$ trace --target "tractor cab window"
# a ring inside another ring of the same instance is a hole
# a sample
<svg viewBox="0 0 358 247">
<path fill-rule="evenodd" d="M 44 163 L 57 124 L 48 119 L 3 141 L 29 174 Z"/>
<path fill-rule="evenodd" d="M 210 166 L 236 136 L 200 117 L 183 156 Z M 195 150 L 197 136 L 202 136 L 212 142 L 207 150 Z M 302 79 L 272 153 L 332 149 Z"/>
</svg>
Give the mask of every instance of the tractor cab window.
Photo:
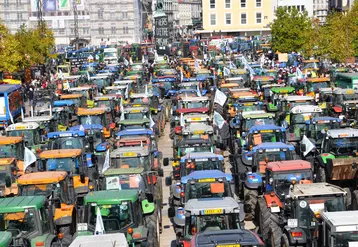
<svg viewBox="0 0 358 247">
<path fill-rule="evenodd" d="M 146 115 L 141 112 L 137 113 L 125 113 L 124 116 L 125 114 L 125 119 L 132 120 L 140 120 L 147 117 L 146 116 Z"/>
<path fill-rule="evenodd" d="M 50 140 L 50 142 L 49 146 L 51 150 L 60 149 L 83 149 L 84 147 L 84 138 L 82 137 L 67 137 L 65 138 L 59 138 Z"/>
<path fill-rule="evenodd" d="M 26 237 L 31 235 L 38 230 L 36 222 L 36 212 L 34 209 L 30 208 L 25 211 L 26 212 L 22 212 L 10 213 L 0 214 L 0 218 L 2 222 L 0 223 L 1 229 L 1 231 L 6 231 L 12 233 L 12 237 L 16 237 L 20 236 L 26 238 Z"/>
<path fill-rule="evenodd" d="M 13 130 L 15 131 L 10 131 L 9 130 L 8 135 L 14 137 L 18 137 L 23 136 L 25 141 L 27 142 L 27 146 L 31 146 L 35 145 L 40 142 L 39 132 L 35 130 Z"/>
<path fill-rule="evenodd" d="M 264 143 L 282 142 L 284 143 L 286 138 L 285 134 L 286 133 L 281 131 L 265 130 L 267 131 L 262 131 L 259 133 L 255 133 L 249 136 L 249 145 L 253 145 L 254 146 Z"/>
<path fill-rule="evenodd" d="M 106 190 L 116 189 L 117 190 L 125 190 L 130 189 L 142 191 L 144 192 L 146 188 L 145 182 L 143 178 L 140 174 L 135 174 L 133 175 L 120 175 L 116 176 L 106 177 Z"/>
<path fill-rule="evenodd" d="M 217 182 L 213 181 L 215 182 L 204 183 L 200 182 L 192 183 L 187 183 L 185 187 L 185 195 L 186 201 L 191 199 L 208 198 L 215 198 L 230 197 L 229 191 L 230 191 L 229 185 L 226 181 L 226 183 L 222 182 Z"/>
<path fill-rule="evenodd" d="M 120 168 L 137 168 L 144 167 L 145 169 L 149 169 L 150 163 L 149 156 L 142 156 L 140 157 L 127 157 L 115 158 L 111 160 L 111 164 L 113 167 Z"/>
<path fill-rule="evenodd" d="M 88 115 L 86 116 L 79 116 L 80 118 L 80 124 L 84 125 L 88 125 L 95 124 L 103 125 L 103 123 L 102 116 L 100 115 Z"/>
<path fill-rule="evenodd" d="M 23 186 L 21 193 L 22 196 L 44 196 L 48 197 L 51 195 L 53 188 L 53 184 L 39 184 L 35 185 L 29 185 Z"/>
<path fill-rule="evenodd" d="M 99 144 L 104 142 L 105 140 L 103 133 L 101 129 L 89 129 L 87 133 L 88 136 L 92 136 L 93 138 L 94 146 L 95 146 Z"/>
<path fill-rule="evenodd" d="M 355 246 L 358 242 L 358 232 L 354 231 L 356 232 L 346 232 L 334 233 L 333 236 L 334 241 L 332 246 L 339 247 L 348 247 L 352 246 L 352 242 Z"/>
<path fill-rule="evenodd" d="M 209 146 L 197 146 L 195 147 L 186 147 L 180 148 L 180 154 L 181 156 L 185 156 L 187 154 L 194 152 L 212 152 L 212 148 Z"/>
<path fill-rule="evenodd" d="M 252 127 L 256 125 L 260 126 L 267 125 L 275 125 L 275 120 L 272 118 L 263 118 L 259 119 L 246 119 L 244 120 L 244 124 L 243 128 L 244 130 L 248 130 Z"/>
<path fill-rule="evenodd" d="M 325 121 L 319 122 L 318 120 L 318 122 L 314 124 L 310 124 L 306 125 L 307 133 L 308 134 L 306 134 L 308 138 L 312 138 L 316 140 L 322 140 L 324 136 L 324 133 L 325 129 L 338 129 L 339 127 L 339 122 Z"/>
<path fill-rule="evenodd" d="M 4 158 L 13 157 L 23 161 L 24 158 L 24 149 L 21 143 L 17 143 L 17 144 L 0 145 L 0 158 Z"/>
<path fill-rule="evenodd" d="M 255 160 L 257 160 L 257 162 L 265 162 L 266 159 L 267 161 L 268 162 L 281 161 L 288 160 L 292 160 L 293 158 L 292 152 L 290 150 L 286 149 L 269 149 L 265 150 L 256 152 L 255 156 Z"/>
<path fill-rule="evenodd" d="M 358 138 L 336 138 L 324 139 L 323 146 L 323 151 L 326 152 L 332 152 L 336 154 L 352 154 L 352 153 L 357 151 L 358 149 Z"/>
<path fill-rule="evenodd" d="M 131 203 L 127 202 L 123 202 L 119 205 L 103 205 L 99 206 L 99 210 L 98 212 L 97 206 L 91 206 L 89 212 L 89 225 L 95 226 L 96 224 L 97 214 L 100 211 L 102 218 L 104 227 L 106 233 L 117 233 L 122 229 L 129 226 L 131 224 L 133 224 L 133 216 L 132 207 Z"/>
<path fill-rule="evenodd" d="M 193 216 L 186 218 L 185 231 L 185 235 L 187 235 L 191 236 L 195 233 L 198 232 L 213 231 L 217 231 L 231 229 L 239 229 L 240 225 L 239 214 L 213 214 L 209 215 Z"/>
<path fill-rule="evenodd" d="M 52 159 L 48 159 L 46 162 L 46 170 L 49 171 L 66 171 L 70 173 L 76 174 L 80 173 L 77 171 L 79 171 L 78 167 L 80 166 L 79 162 L 80 162 L 78 159 L 74 158 L 54 158 Z"/>
<path fill-rule="evenodd" d="M 212 160 L 208 159 L 196 159 L 195 162 L 190 160 L 185 162 L 185 167 L 181 169 L 182 175 L 183 176 L 189 175 L 192 171 L 211 170 L 222 170 L 222 163 L 220 160 L 216 159 Z"/>
</svg>

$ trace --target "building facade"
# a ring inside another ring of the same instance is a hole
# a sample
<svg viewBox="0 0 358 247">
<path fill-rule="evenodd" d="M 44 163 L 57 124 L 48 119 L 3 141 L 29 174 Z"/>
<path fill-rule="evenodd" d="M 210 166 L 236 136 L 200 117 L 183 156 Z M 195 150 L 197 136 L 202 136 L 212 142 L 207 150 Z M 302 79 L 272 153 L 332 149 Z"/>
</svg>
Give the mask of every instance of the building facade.
<svg viewBox="0 0 358 247">
<path fill-rule="evenodd" d="M 190 0 L 178 0 L 179 6 L 179 23 L 178 23 L 180 27 L 187 26 L 191 26 L 192 24 L 192 5 Z"/>
<path fill-rule="evenodd" d="M 314 6 L 313 2 L 318 0 L 278 0 L 277 3 L 277 7 L 281 7 L 296 8 L 300 11 L 307 11 L 309 17 L 313 17 L 314 11 L 313 12 Z"/>
<path fill-rule="evenodd" d="M 11 33 L 15 33 L 19 27 L 23 24 L 27 26 L 29 25 L 30 6 L 30 5 L 27 0 L 3 0 L 5 1 L 0 1 L 0 20 L 3 21 Z"/>
<path fill-rule="evenodd" d="M 264 35 L 270 33 L 269 23 L 272 22 L 274 15 L 274 9 L 273 0 L 202 0 L 203 24 L 203 30 L 196 31 L 197 34 L 201 34 L 201 36 L 220 35 L 250 36 L 259 35 Z"/>
<path fill-rule="evenodd" d="M 324 24 L 326 21 L 327 16 L 329 12 L 329 0 L 313 0 L 313 14 L 314 18 L 318 19 L 318 20 L 320 24 Z"/>
</svg>

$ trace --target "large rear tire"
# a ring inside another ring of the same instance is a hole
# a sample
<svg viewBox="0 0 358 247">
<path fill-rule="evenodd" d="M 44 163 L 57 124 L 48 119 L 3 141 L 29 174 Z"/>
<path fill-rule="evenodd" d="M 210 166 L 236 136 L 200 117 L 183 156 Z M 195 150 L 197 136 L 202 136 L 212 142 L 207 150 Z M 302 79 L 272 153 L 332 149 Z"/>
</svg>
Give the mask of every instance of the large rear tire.
<svg viewBox="0 0 358 247">
<path fill-rule="evenodd" d="M 317 174 L 317 179 L 318 181 L 316 182 L 326 182 L 326 173 L 324 168 L 320 166 L 318 169 Z"/>
<path fill-rule="evenodd" d="M 352 193 L 352 210 L 358 210 L 358 190 L 354 190 Z"/>
<path fill-rule="evenodd" d="M 260 234 L 262 239 L 264 242 L 268 241 L 271 221 L 270 217 L 271 215 L 270 209 L 268 208 L 264 199 L 263 198 L 259 198 L 256 205 L 255 211 L 255 219 L 256 225 L 259 229 L 258 228 L 258 233 Z"/>
<path fill-rule="evenodd" d="M 271 247 L 281 247 L 282 231 L 280 227 L 276 224 L 275 223 L 271 223 L 270 229 L 269 232 L 270 237 Z"/>
<path fill-rule="evenodd" d="M 160 237 L 159 233 L 160 229 L 159 224 L 159 219 L 157 213 L 158 212 L 156 212 L 151 215 L 147 216 L 145 219 L 145 225 L 148 229 L 148 238 L 147 243 L 148 241 L 148 247 L 160 247 Z"/>
<path fill-rule="evenodd" d="M 255 216 L 255 207 L 257 203 L 258 193 L 258 191 L 256 190 L 252 190 L 244 188 L 245 194 L 244 198 L 245 216 L 245 220 L 253 220 Z"/>
</svg>

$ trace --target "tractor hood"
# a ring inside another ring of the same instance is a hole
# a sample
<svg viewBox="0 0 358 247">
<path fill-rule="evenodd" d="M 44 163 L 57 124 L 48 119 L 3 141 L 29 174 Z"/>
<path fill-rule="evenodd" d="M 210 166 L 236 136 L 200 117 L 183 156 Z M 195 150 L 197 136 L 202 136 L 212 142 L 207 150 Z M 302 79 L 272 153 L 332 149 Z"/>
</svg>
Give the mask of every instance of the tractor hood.
<svg viewBox="0 0 358 247">
<path fill-rule="evenodd" d="M 182 114 L 189 113 L 207 113 L 209 110 L 210 109 L 206 107 L 204 108 L 184 108 L 176 110 L 179 112 L 177 113 L 184 113 Z"/>
<path fill-rule="evenodd" d="M 9 246 L 12 239 L 12 234 L 10 232 L 0 231 L 0 247 L 5 247 Z"/>
</svg>

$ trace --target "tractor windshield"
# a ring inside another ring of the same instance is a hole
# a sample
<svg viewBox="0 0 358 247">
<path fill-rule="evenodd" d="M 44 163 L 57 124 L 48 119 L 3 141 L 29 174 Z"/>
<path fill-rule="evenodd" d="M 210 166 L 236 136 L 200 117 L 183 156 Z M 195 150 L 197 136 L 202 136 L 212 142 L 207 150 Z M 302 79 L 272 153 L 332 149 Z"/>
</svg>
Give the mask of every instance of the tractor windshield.
<svg viewBox="0 0 358 247">
<path fill-rule="evenodd" d="M 95 102 L 95 106 L 98 107 L 103 108 L 112 107 L 112 101 L 106 100 L 99 100 Z"/>
<path fill-rule="evenodd" d="M 18 144 L 0 145 L 0 158 L 6 158 L 11 157 L 19 159 L 19 160 L 23 160 L 24 158 L 24 149 L 21 143 L 16 143 Z"/>
<path fill-rule="evenodd" d="M 193 147 L 180 147 L 179 150 L 178 155 L 181 156 L 186 156 L 184 155 L 189 154 L 193 152 L 211 152 L 213 151 L 211 146 L 197 146 Z"/>
<path fill-rule="evenodd" d="M 210 102 L 206 101 L 197 102 L 191 101 L 184 102 L 186 101 L 182 102 L 182 108 L 188 109 L 197 108 L 207 108 L 209 107 L 209 103 Z"/>
<path fill-rule="evenodd" d="M 244 130 L 248 130 L 252 127 L 256 125 L 262 126 L 265 125 L 275 125 L 275 120 L 273 118 L 269 118 L 251 119 L 247 118 L 246 120 L 245 118 L 244 129 Z"/>
<path fill-rule="evenodd" d="M 308 82 L 307 84 L 307 88 L 308 92 L 319 92 L 319 89 L 322 88 L 328 88 L 330 84 L 328 81 L 326 82 Z"/>
<path fill-rule="evenodd" d="M 103 120 L 103 116 L 101 115 L 88 115 L 86 116 L 79 116 L 80 120 L 80 124 L 85 125 L 97 124 L 101 125 L 105 125 Z"/>
<path fill-rule="evenodd" d="M 268 149 L 264 150 L 260 150 L 256 152 L 255 156 L 255 160 L 260 163 L 265 161 L 270 162 L 278 161 L 291 160 L 293 159 L 293 155 L 291 151 L 286 149 Z"/>
<path fill-rule="evenodd" d="M 193 229 L 195 229 L 195 232 L 214 231 L 226 230 L 231 229 L 240 229 L 240 223 L 239 214 L 212 214 L 208 215 L 198 215 L 189 217 L 186 217 L 185 231 L 185 235 L 193 236 Z M 221 209 L 214 209 L 213 211 L 217 210 L 222 211 Z M 205 214 L 205 211 L 212 211 L 210 210 L 203 210 Z"/>
<path fill-rule="evenodd" d="M 274 182 L 274 189 L 276 193 L 281 200 L 285 200 L 285 195 L 289 195 L 289 189 L 293 182 L 291 181 L 295 181 L 297 183 L 302 180 L 307 180 L 312 181 L 312 172 L 307 170 L 308 171 L 286 172 L 273 173 L 272 177 Z"/>
<path fill-rule="evenodd" d="M 213 181 L 215 182 L 205 182 L 187 183 L 185 186 L 185 200 L 204 198 L 215 198 L 230 197 L 230 188 L 228 183 L 226 181 L 225 183 L 221 182 L 217 182 Z"/>
<path fill-rule="evenodd" d="M 130 202 L 123 202 L 119 205 L 103 205 L 99 206 L 100 211 L 102 218 L 104 229 L 106 233 L 116 233 L 133 223 L 132 206 Z M 96 224 L 98 210 L 97 206 L 91 206 L 89 212 L 89 224 L 95 228 Z"/>
<path fill-rule="evenodd" d="M 260 144 L 265 143 L 282 142 L 285 143 L 286 137 L 286 136 L 285 132 L 280 131 L 268 130 L 263 130 L 259 132 L 259 133 L 256 134 L 256 133 L 249 136 L 249 145 L 253 145 L 255 146 Z"/>
<path fill-rule="evenodd" d="M 204 159 L 196 159 L 194 163 L 194 161 L 187 161 L 185 164 L 185 170 L 183 167 L 181 170 L 182 174 L 180 175 L 184 176 L 189 175 L 192 171 L 211 170 L 223 170 L 222 163 L 222 161 L 215 159 L 216 160 Z"/>
<path fill-rule="evenodd" d="M 118 168 L 140 168 L 142 167 L 148 170 L 150 165 L 149 156 L 142 156 L 140 157 L 130 157 L 112 158 L 111 161 L 111 166 Z"/>
<path fill-rule="evenodd" d="M 132 120 L 143 120 L 141 119 L 146 118 L 146 115 L 144 113 L 138 112 L 140 113 L 129 113 L 123 114 L 126 116 L 123 118 L 127 119 Z"/>
<path fill-rule="evenodd" d="M 328 121 L 322 120 L 322 121 L 318 121 L 314 124 L 309 123 L 311 124 L 306 125 L 306 136 L 309 138 L 311 138 L 317 141 L 323 139 L 325 129 L 329 129 L 327 130 L 334 129 L 338 129 L 340 125 L 338 122 L 334 122 L 327 120 Z"/>
<path fill-rule="evenodd" d="M 27 142 L 27 146 L 31 146 L 35 145 L 40 142 L 40 137 L 38 131 L 34 130 L 13 130 L 15 131 L 10 131 L 8 132 L 8 136 L 17 137 L 23 136 L 25 141 Z"/>
<path fill-rule="evenodd" d="M 324 152 L 332 152 L 337 155 L 351 154 L 358 151 L 358 138 L 352 137 L 350 138 L 333 138 L 329 139 L 329 141 L 324 143 Z"/>
<path fill-rule="evenodd" d="M 87 131 L 88 136 L 92 136 L 93 138 L 93 140 L 94 146 L 98 146 L 97 145 L 104 142 L 105 140 L 105 138 L 103 134 L 102 129 L 88 129 L 88 133 Z"/>
<path fill-rule="evenodd" d="M 34 232 L 38 231 L 36 221 L 36 213 L 34 209 L 30 208 L 25 212 L 20 212 L 10 213 L 0 214 L 0 230 L 3 231 L 11 232 L 13 237 L 16 237 L 21 235 L 21 237 L 25 237 L 34 234 Z"/>
<path fill-rule="evenodd" d="M 79 163 L 78 165 L 79 160 L 74 158 L 54 158 L 52 159 L 48 159 L 46 162 L 46 170 L 49 171 L 66 171 L 74 174 L 78 174 L 78 169 Z"/>
<path fill-rule="evenodd" d="M 354 231 L 350 232 L 343 232 L 331 234 L 334 236 L 333 245 L 330 246 L 341 247 L 347 247 L 356 246 L 358 243 L 358 232 Z"/>
<path fill-rule="evenodd" d="M 47 197 L 51 195 L 53 189 L 53 185 L 51 184 L 39 184 L 37 185 L 27 185 L 22 187 L 21 194 L 23 196 L 45 196 Z"/>
<path fill-rule="evenodd" d="M 136 190 L 145 191 L 145 182 L 143 178 L 140 174 L 134 174 L 132 175 L 120 175 L 116 176 L 106 177 L 106 190 L 113 190 L 111 189 L 120 190 L 124 190 L 131 189 Z"/>
<path fill-rule="evenodd" d="M 49 149 L 51 150 L 58 149 L 83 149 L 84 147 L 84 137 L 66 137 L 64 138 L 50 139 L 49 145 Z"/>
</svg>

